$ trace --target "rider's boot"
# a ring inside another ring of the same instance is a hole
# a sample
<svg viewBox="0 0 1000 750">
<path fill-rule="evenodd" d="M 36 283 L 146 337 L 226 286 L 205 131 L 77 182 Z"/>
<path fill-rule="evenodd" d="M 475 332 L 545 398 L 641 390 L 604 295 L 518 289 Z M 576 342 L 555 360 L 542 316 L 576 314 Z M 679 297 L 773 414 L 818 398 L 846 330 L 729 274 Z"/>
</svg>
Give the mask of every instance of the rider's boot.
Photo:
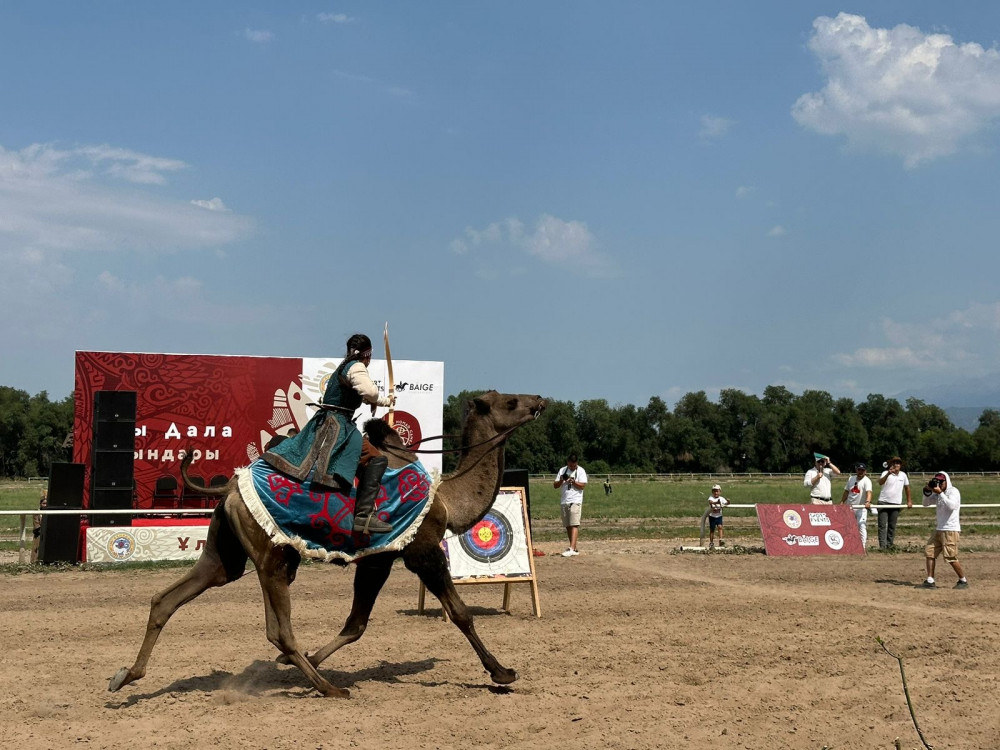
<svg viewBox="0 0 1000 750">
<path fill-rule="evenodd" d="M 376 516 L 374 512 L 374 504 L 379 492 L 381 480 L 388 464 L 388 459 L 384 456 L 376 456 L 359 470 L 359 484 L 357 490 L 353 526 L 353 531 L 365 534 L 385 534 L 393 531 L 393 527 Z"/>
</svg>

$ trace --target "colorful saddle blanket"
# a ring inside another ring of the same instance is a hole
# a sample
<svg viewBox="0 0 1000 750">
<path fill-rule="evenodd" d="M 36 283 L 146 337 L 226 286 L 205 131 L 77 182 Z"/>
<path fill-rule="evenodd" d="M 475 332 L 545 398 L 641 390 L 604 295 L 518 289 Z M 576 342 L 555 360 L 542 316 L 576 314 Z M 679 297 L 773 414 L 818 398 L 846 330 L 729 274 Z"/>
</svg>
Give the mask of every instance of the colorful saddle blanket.
<svg viewBox="0 0 1000 750">
<path fill-rule="evenodd" d="M 292 545 L 305 557 L 334 561 L 350 562 L 369 554 L 403 549 L 412 539 L 430 507 L 437 484 L 419 461 L 398 469 L 386 470 L 376 505 L 377 516 L 393 525 L 393 532 L 368 536 L 352 533 L 355 489 L 348 496 L 320 485 L 314 490 L 310 481 L 300 482 L 281 473 L 262 460 L 257 460 L 248 467 L 237 470 L 240 491 L 248 509 L 274 543 Z"/>
</svg>

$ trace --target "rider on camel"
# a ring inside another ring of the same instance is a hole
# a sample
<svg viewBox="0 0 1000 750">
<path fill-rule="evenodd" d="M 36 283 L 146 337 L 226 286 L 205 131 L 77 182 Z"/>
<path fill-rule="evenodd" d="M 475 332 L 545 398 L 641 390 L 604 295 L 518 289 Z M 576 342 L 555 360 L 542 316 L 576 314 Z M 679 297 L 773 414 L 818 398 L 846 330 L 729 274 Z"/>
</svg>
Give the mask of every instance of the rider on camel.
<svg viewBox="0 0 1000 750">
<path fill-rule="evenodd" d="M 355 411 L 364 403 L 380 406 L 393 406 L 396 394 L 380 395 L 367 370 L 372 354 L 371 340 L 365 334 L 355 334 L 347 340 L 347 355 L 329 379 L 317 412 L 298 435 L 288 438 L 261 456 L 266 462 L 283 473 L 303 482 L 311 475 L 312 484 L 335 488 L 347 494 L 355 475 L 359 478 L 355 504 L 353 531 L 365 534 L 383 534 L 392 532 L 392 526 L 379 519 L 374 512 L 374 506 L 388 461 L 359 431 L 352 420 Z"/>
</svg>

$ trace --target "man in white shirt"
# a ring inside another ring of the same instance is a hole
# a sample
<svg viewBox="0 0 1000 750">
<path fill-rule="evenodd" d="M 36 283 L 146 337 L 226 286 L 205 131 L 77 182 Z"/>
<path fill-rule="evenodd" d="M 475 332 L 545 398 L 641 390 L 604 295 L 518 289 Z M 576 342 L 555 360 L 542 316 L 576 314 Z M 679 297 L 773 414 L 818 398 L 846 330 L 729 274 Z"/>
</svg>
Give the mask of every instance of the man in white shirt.
<svg viewBox="0 0 1000 750">
<path fill-rule="evenodd" d="M 815 461 L 815 466 L 806 472 L 804 479 L 804 485 L 810 487 L 810 503 L 815 504 L 832 504 L 832 487 L 831 478 L 840 474 L 839 469 L 830 461 L 829 457 L 818 453 L 814 453 Z"/>
<path fill-rule="evenodd" d="M 929 480 L 923 492 L 924 497 L 923 506 L 936 506 L 936 529 L 928 541 L 925 551 L 925 558 L 927 577 L 923 584 L 923 588 L 937 588 L 934 576 L 936 559 L 939 554 L 951 565 L 959 577 L 955 589 L 967 589 L 968 583 L 962 566 L 958 559 L 958 545 L 960 534 L 960 518 L 961 496 L 959 490 L 951 484 L 949 474 L 941 471 Z"/>
<path fill-rule="evenodd" d="M 912 500 L 909 480 L 907 474 L 902 471 L 902 459 L 895 455 L 887 463 L 886 469 L 879 478 L 880 492 L 877 505 L 891 505 L 895 507 L 889 509 L 881 508 L 878 513 L 878 523 L 879 549 L 887 549 L 893 547 L 897 522 L 905 493 L 907 508 L 912 508 Z"/>
<path fill-rule="evenodd" d="M 871 478 L 866 475 L 867 468 L 863 462 L 857 462 L 855 466 L 855 474 L 849 478 L 843 492 L 841 503 L 849 503 L 853 507 L 858 524 L 863 548 L 867 543 L 867 513 L 871 506 L 872 488 Z"/>
<path fill-rule="evenodd" d="M 561 489 L 561 513 L 563 524 L 566 528 L 570 546 L 561 554 L 565 557 L 571 557 L 579 554 L 577 548 L 578 532 L 581 519 L 581 510 L 584 489 L 587 483 L 587 475 L 583 467 L 579 466 L 576 454 L 571 454 L 567 460 L 567 464 L 557 473 L 553 486 Z"/>
</svg>

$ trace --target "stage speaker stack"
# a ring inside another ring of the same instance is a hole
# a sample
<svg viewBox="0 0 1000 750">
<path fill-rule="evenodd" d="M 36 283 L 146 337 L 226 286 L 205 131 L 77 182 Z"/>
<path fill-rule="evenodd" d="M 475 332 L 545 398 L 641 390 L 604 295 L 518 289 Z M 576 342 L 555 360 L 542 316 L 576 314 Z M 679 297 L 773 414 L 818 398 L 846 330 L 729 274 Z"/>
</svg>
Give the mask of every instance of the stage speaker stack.
<svg viewBox="0 0 1000 750">
<path fill-rule="evenodd" d="M 525 495 L 525 499 L 528 512 L 529 528 L 531 521 L 530 488 L 529 485 L 529 471 L 522 469 L 508 469 L 504 471 L 501 487 L 520 487 L 524 489 Z"/>
<path fill-rule="evenodd" d="M 90 508 L 94 510 L 133 509 L 136 405 L 136 392 L 132 391 L 95 391 Z M 91 515 L 91 526 L 132 526 L 132 517 L 126 514 L 104 515 Z"/>
<path fill-rule="evenodd" d="M 39 560 L 46 564 L 58 562 L 76 563 L 78 559 L 78 552 L 81 522 L 81 517 L 78 513 L 65 515 L 44 515 L 42 519 L 39 542 Z M 50 466 L 47 500 L 47 509 L 52 510 L 83 509 L 85 464 L 59 463 L 53 462 Z"/>
</svg>

